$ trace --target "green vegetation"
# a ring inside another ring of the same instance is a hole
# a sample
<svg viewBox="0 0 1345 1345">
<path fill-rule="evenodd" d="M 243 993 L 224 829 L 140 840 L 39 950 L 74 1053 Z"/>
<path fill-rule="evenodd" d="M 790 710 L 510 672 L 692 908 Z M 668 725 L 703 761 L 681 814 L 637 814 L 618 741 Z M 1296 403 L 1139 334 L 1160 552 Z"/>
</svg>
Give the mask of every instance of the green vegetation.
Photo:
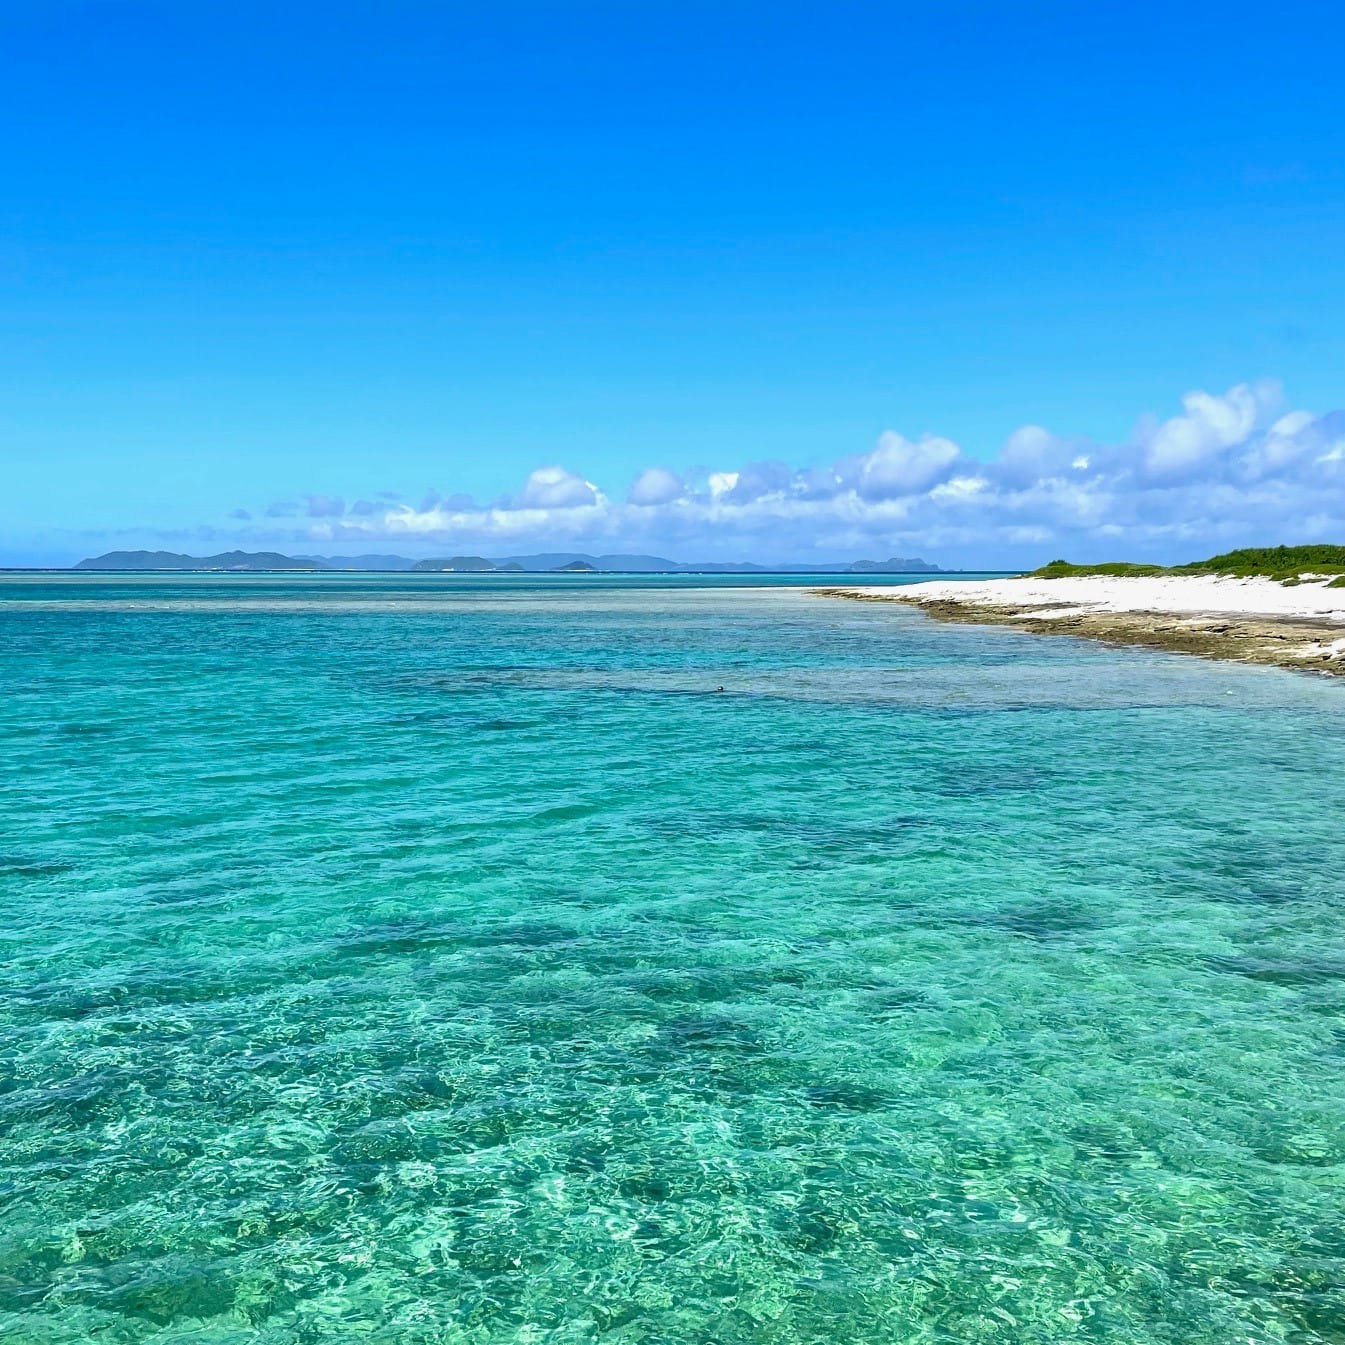
<svg viewBox="0 0 1345 1345">
<path fill-rule="evenodd" d="M 1316 544 L 1312 545 L 1238 549 L 1203 560 L 1173 567 L 1116 562 L 1093 565 L 1077 565 L 1064 560 L 1055 560 L 1033 572 L 1031 577 L 1052 578 L 1092 575 L 1125 576 L 1190 575 L 1210 574 L 1242 577 L 1261 576 L 1276 579 L 1284 583 L 1298 583 L 1303 575 L 1337 575 L 1330 587 L 1345 587 L 1345 545 Z"/>
<path fill-rule="evenodd" d="M 1219 555 L 1199 564 L 1198 569 L 1207 572 L 1242 576 L 1263 575 L 1277 578 L 1296 577 L 1308 573 L 1345 573 L 1345 545 L 1317 544 L 1306 546 L 1240 549 Z"/>
<path fill-rule="evenodd" d="M 1080 565 L 1059 558 L 1033 572 L 1031 577 L 1057 578 L 1087 575 L 1129 576 L 1152 576 L 1171 572 L 1162 566 L 1124 562 L 1111 562 L 1094 565 Z"/>
<path fill-rule="evenodd" d="M 477 556 L 455 556 L 447 558 L 434 558 L 418 561 L 410 567 L 413 572 L 481 572 L 492 571 L 498 568 L 493 561 Z"/>
</svg>

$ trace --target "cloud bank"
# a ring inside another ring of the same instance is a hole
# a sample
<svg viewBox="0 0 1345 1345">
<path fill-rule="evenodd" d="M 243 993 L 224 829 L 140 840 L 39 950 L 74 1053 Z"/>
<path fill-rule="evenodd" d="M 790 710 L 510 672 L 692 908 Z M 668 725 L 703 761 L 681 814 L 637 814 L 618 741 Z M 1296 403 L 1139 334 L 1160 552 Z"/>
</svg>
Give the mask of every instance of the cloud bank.
<svg viewBox="0 0 1345 1345">
<path fill-rule="evenodd" d="M 1321 415 L 1283 408 L 1278 384 L 1239 384 L 1219 396 L 1198 390 L 1183 397 L 1178 415 L 1144 418 L 1124 444 L 1108 445 L 1030 425 L 1015 430 L 990 460 L 977 459 L 946 437 L 885 432 L 868 451 L 843 456 L 824 467 L 798 467 L 770 459 L 680 473 L 661 463 L 641 466 L 624 490 L 611 491 L 560 464 L 539 465 L 516 491 L 487 504 L 433 491 L 415 505 L 384 493 L 345 507 L 338 497 L 312 493 L 292 540 L 343 544 L 391 543 L 408 551 L 503 554 L 529 548 L 655 551 L 682 559 L 746 558 L 773 560 L 922 554 L 949 564 L 1012 564 L 1063 553 L 1082 559 L 1106 555 L 1185 559 L 1230 545 L 1345 538 L 1345 410 Z"/>
</svg>

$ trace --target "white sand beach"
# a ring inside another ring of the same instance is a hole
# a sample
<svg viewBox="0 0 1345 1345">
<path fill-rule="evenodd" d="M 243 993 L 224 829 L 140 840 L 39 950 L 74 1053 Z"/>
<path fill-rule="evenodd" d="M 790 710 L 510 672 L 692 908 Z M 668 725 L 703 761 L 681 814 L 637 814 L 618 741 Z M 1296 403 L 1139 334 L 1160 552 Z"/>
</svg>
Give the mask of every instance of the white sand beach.
<svg viewBox="0 0 1345 1345">
<path fill-rule="evenodd" d="M 1207 575 L 1162 575 L 1147 577 L 1080 576 L 1048 579 L 1029 577 L 986 580 L 937 580 L 899 587 L 848 587 L 823 590 L 829 595 L 867 601 L 893 601 L 916 606 L 941 620 L 1003 624 L 1040 633 L 1066 634 L 1116 643 L 1139 644 L 1177 652 L 1345 675 L 1345 587 L 1330 587 L 1330 578 L 1308 579 L 1288 586 L 1267 577 L 1241 578 Z"/>
<path fill-rule="evenodd" d="M 1086 576 L 1045 579 L 1028 577 L 969 581 L 945 580 L 922 583 L 898 590 L 874 587 L 855 589 L 856 594 L 921 603 L 943 601 L 1019 607 L 1065 607 L 1104 612 L 1141 612 L 1175 614 L 1220 614 L 1247 617 L 1264 616 L 1345 623 L 1345 588 L 1329 588 L 1330 579 L 1307 580 L 1290 587 L 1265 577 L 1240 578 L 1208 575 L 1141 577 Z"/>
</svg>

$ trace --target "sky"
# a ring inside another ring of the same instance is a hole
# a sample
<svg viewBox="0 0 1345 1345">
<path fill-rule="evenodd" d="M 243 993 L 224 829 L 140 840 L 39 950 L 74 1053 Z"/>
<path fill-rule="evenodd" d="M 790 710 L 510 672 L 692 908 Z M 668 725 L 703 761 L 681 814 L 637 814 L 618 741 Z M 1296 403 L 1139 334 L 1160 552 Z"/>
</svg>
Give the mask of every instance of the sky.
<svg viewBox="0 0 1345 1345">
<path fill-rule="evenodd" d="M 0 565 L 60 564 L 116 547 L 504 555 L 543 550 L 648 551 L 682 560 L 806 561 L 916 555 L 943 565 L 1015 567 L 1056 557 L 1185 560 L 1238 544 L 1345 539 L 1345 20 L 1338 3 L 732 3 L 251 3 L 8 0 L 0 25 Z"/>
</svg>

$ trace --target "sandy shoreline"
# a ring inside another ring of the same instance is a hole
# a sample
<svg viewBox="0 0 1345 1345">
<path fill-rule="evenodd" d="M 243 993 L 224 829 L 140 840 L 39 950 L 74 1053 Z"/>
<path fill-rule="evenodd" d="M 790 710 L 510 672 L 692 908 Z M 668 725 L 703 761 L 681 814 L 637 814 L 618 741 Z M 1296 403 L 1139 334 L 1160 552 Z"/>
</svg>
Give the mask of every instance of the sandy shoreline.
<svg viewBox="0 0 1345 1345">
<path fill-rule="evenodd" d="M 1287 587 L 1271 579 L 1206 576 L 1107 577 L 1084 576 L 1055 579 L 1018 578 L 971 581 L 931 581 L 898 588 L 852 586 L 818 589 L 818 593 L 861 601 L 894 601 L 916 606 L 940 620 L 1008 625 L 1037 633 L 1070 635 L 1116 643 L 1141 645 L 1201 656 L 1345 675 L 1345 589 L 1309 580 Z"/>
</svg>

